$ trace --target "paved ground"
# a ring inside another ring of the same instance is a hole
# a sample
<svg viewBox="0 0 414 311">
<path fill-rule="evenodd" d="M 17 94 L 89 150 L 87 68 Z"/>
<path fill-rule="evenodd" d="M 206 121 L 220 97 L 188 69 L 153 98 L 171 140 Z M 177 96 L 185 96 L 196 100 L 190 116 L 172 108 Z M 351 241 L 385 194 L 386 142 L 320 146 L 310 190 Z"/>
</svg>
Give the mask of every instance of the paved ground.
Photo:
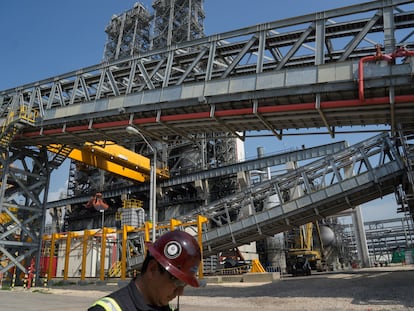
<svg viewBox="0 0 414 311">
<path fill-rule="evenodd" d="M 180 298 L 180 311 L 190 310 L 205 311 L 216 311 L 220 309 L 243 311 L 258 309 L 262 311 L 279 310 L 363 310 L 367 311 L 384 310 L 414 310 L 414 265 L 406 266 L 355 270 L 337 273 L 316 274 L 308 277 L 290 277 L 270 283 L 239 283 L 209 284 L 203 289 L 186 288 L 185 296 Z M 45 290 L 41 288 L 28 291 L 17 287 L 12 291 L 6 290 L 0 291 L 0 310 L 22 310 L 41 311 L 60 310 L 64 311 L 85 310 L 97 298 L 119 288 L 116 284 L 108 285 L 54 286 L 50 289 Z"/>
</svg>

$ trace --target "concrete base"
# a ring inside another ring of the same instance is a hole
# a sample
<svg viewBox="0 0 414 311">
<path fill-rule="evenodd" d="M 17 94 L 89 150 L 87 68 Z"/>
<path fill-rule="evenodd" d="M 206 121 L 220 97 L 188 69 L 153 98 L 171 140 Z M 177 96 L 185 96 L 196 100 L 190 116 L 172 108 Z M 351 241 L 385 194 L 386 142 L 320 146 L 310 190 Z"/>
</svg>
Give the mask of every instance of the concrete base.
<svg viewBox="0 0 414 311">
<path fill-rule="evenodd" d="M 216 284 L 223 283 L 240 282 L 253 283 L 272 282 L 280 280 L 280 272 L 274 272 L 270 273 L 264 272 L 266 273 L 250 273 L 239 275 L 227 275 L 211 276 L 207 276 L 202 279 L 208 284 Z"/>
<path fill-rule="evenodd" d="M 204 284 L 236 283 L 268 283 L 280 280 L 280 272 L 266 272 L 262 273 L 249 273 L 237 275 L 226 275 L 206 276 L 201 280 L 203 285 Z M 111 279 L 102 281 L 98 279 L 90 279 L 84 280 L 72 279 L 70 280 L 54 279 L 49 282 L 49 286 L 75 285 L 79 285 L 84 286 L 93 284 L 97 286 L 112 286 L 120 288 L 125 286 L 129 283 L 131 279 L 129 278 L 125 280 L 115 279 Z"/>
</svg>

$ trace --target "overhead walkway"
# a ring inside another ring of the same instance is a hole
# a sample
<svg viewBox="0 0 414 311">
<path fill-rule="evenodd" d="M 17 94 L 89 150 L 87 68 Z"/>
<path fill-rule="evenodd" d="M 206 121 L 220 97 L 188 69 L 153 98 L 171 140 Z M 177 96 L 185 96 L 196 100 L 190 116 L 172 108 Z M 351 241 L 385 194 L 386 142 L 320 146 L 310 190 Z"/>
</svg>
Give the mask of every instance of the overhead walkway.
<svg viewBox="0 0 414 311">
<path fill-rule="evenodd" d="M 253 159 L 215 168 L 210 168 L 203 171 L 199 171 L 185 175 L 173 176 L 167 180 L 163 180 L 159 182 L 159 187 L 163 188 L 167 187 L 216 177 L 223 176 L 240 172 L 245 172 L 253 170 L 259 170 L 268 167 L 280 165 L 290 161 L 304 161 L 326 156 L 333 153 L 340 151 L 346 148 L 346 142 L 342 141 L 329 144 L 302 149 L 292 150 L 262 157 L 263 158 Z M 106 191 L 102 192 L 105 197 L 112 197 L 119 196 L 123 194 L 139 192 L 145 192 L 149 190 L 149 183 L 144 184 L 139 184 L 125 188 Z M 91 198 L 88 196 L 77 197 L 48 202 L 47 209 L 85 202 Z"/>
<path fill-rule="evenodd" d="M 304 224 L 333 215 L 342 211 L 381 197 L 393 192 L 405 176 L 407 169 L 404 164 L 397 148 L 386 134 L 382 134 L 349 147 L 344 150 L 306 165 L 296 170 L 264 182 L 235 195 L 201 208 L 197 213 L 206 216 L 215 227 L 208 228 L 203 232 L 204 252 L 205 256 L 216 254 L 223 249 L 228 249 L 262 239 Z M 259 210 L 263 201 L 269 202 L 265 209 Z M 243 214 L 247 206 L 253 212 L 249 215 Z M 293 192 L 297 194 L 304 193 L 293 199 L 289 199 Z M 186 216 L 191 218 L 196 214 Z"/>
<path fill-rule="evenodd" d="M 305 165 L 298 169 L 257 184 L 236 194 L 222 199 L 178 219 L 184 222 L 195 221 L 199 214 L 209 219 L 208 225 L 204 225 L 203 234 L 203 257 L 215 255 L 219 252 L 256 241 L 313 221 L 335 215 L 343 211 L 394 192 L 396 187 L 407 177 L 407 168 L 403 160 L 405 156 L 391 138 L 385 133 L 373 137 Z M 129 262 L 135 264 L 142 261 L 134 258 Z M 410 154 L 408 158 L 413 159 L 414 154 Z M 250 210 L 251 214 L 246 214 L 245 210 Z"/>
<path fill-rule="evenodd" d="M 56 143 L 70 144 L 101 140 L 103 135 L 119 143 L 127 137 L 125 127 L 135 125 L 148 137 L 161 142 L 165 136 L 176 135 L 193 139 L 195 135 L 210 132 L 232 132 L 236 138 L 241 131 L 268 130 L 281 139 L 285 129 L 320 128 L 333 136 L 338 127 L 374 124 L 388 124 L 395 130 L 397 120 L 406 126 L 413 125 L 412 113 L 414 96 L 412 85 L 414 47 L 410 41 L 414 25 L 413 2 L 409 0 L 371 1 L 370 2 L 247 27 L 171 46 L 107 63 L 102 63 L 0 92 L 0 120 L 5 117 L 8 107 L 14 103 L 20 106 L 29 103 L 31 108 L 40 112 L 36 126 L 22 129 L 12 142 L 17 146 L 27 146 L 34 142 L 44 145 Z M 384 45 L 379 55 L 376 44 Z M 401 51 L 397 45 L 404 45 L 406 49 Z M 379 38 L 378 44 L 370 38 Z"/>
</svg>

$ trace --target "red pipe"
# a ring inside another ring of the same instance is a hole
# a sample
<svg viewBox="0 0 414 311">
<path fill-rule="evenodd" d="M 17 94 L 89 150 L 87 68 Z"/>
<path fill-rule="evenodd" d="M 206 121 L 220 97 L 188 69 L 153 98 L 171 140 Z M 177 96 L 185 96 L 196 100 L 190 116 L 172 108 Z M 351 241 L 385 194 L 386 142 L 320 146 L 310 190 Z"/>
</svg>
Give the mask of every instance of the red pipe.
<svg viewBox="0 0 414 311">
<path fill-rule="evenodd" d="M 80 126 L 68 127 L 64 130 L 60 129 L 55 129 L 45 130 L 39 134 L 40 131 L 23 133 L 22 137 L 35 137 L 45 135 L 49 135 L 60 134 L 66 132 L 74 133 L 75 132 L 83 132 L 95 129 L 116 128 L 129 126 L 129 120 L 118 121 L 99 123 L 94 123 L 90 129 L 88 125 Z M 320 103 L 320 109 L 327 109 L 350 108 L 385 104 L 389 103 L 389 97 L 381 97 L 379 98 L 370 98 L 362 102 L 358 99 L 352 100 L 328 101 Z M 292 112 L 311 111 L 315 109 L 315 102 L 307 103 L 258 107 L 257 113 L 264 114 L 286 112 Z M 161 116 L 160 122 L 173 122 L 191 120 L 196 121 L 205 119 L 207 120 L 212 118 L 209 111 L 201 112 L 186 114 L 179 114 L 175 115 Z M 218 111 L 213 115 L 217 117 L 232 117 L 254 115 L 253 108 L 243 108 L 241 109 L 234 109 Z M 133 120 L 133 124 L 137 125 L 156 124 L 157 120 L 155 116 L 148 118 L 141 118 Z M 414 95 L 402 95 L 395 97 L 395 104 L 401 103 L 412 102 L 414 101 Z"/>
<path fill-rule="evenodd" d="M 363 66 L 364 62 L 373 61 L 371 60 L 376 60 L 378 59 L 374 56 L 368 56 L 361 58 L 359 61 L 358 73 L 359 85 L 358 89 L 359 97 L 360 102 L 363 102 L 365 100 L 364 95 L 364 78 L 363 73 L 364 75 Z"/>
<path fill-rule="evenodd" d="M 363 67 L 365 62 L 372 61 L 384 60 L 389 62 L 398 57 L 414 56 L 414 51 L 407 51 L 405 47 L 401 47 L 391 54 L 382 54 L 381 48 L 378 44 L 376 55 L 363 57 L 359 61 L 358 76 L 359 82 L 358 91 L 359 99 L 353 100 L 343 100 L 331 102 L 320 102 L 320 109 L 345 108 L 382 104 L 389 103 L 389 97 L 373 98 L 365 100 L 364 91 L 364 72 Z M 173 122 L 177 121 L 210 119 L 212 117 L 230 117 L 249 115 L 254 115 L 253 108 L 242 108 L 240 109 L 234 109 L 217 111 L 211 116 L 209 111 L 185 114 L 171 115 L 161 116 L 159 121 L 154 117 L 135 119 L 132 123 L 137 125 L 154 124 L 160 122 Z M 94 129 L 100 129 L 122 127 L 130 125 L 128 120 L 117 121 L 93 124 L 92 128 L 86 125 L 71 127 L 46 130 L 42 132 L 28 132 L 23 134 L 24 137 L 37 137 L 37 136 L 58 134 L 66 132 L 82 132 Z M 258 107 L 257 112 L 262 114 L 282 112 L 305 111 L 309 111 L 315 109 L 315 102 L 307 103 L 283 105 Z M 414 95 L 395 96 L 395 103 L 400 103 L 414 101 Z"/>
<path fill-rule="evenodd" d="M 384 60 L 389 62 L 393 60 L 398 57 L 401 57 L 414 56 L 414 51 L 408 51 L 405 47 L 401 47 L 399 48 L 394 52 L 390 54 L 382 54 L 380 45 L 376 45 L 377 51 L 375 56 L 368 56 L 364 57 L 359 60 L 358 71 L 359 86 L 358 91 L 359 95 L 359 99 L 361 102 L 365 101 L 364 90 L 364 73 L 363 66 L 364 62 L 373 61 Z"/>
</svg>

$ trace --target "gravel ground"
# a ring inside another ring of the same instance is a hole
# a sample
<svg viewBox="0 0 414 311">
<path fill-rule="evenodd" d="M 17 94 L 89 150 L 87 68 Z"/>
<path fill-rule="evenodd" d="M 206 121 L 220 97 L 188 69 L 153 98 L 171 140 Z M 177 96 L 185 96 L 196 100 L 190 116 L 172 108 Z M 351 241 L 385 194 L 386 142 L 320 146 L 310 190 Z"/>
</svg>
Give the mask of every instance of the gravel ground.
<svg viewBox="0 0 414 311">
<path fill-rule="evenodd" d="M 384 310 L 414 310 L 414 265 L 396 267 L 354 270 L 345 272 L 326 273 L 316 274 L 306 277 L 289 277 L 270 283 L 236 283 L 208 284 L 203 288 L 186 288 L 185 295 L 180 298 L 180 310 L 208 311 L 227 310 L 249 311 L 253 309 L 259 309 L 263 311 L 278 310 L 361 310 L 369 311 Z M 59 310 L 86 310 L 90 303 L 96 299 L 118 288 L 118 285 L 76 285 L 37 290 L 37 292 L 47 292 L 67 303 L 52 302 L 59 305 Z M 57 310 L 48 307 L 45 298 L 41 308 L 32 308 L 38 304 L 34 300 L 46 295 L 34 295 L 28 297 L 34 302 L 29 307 L 19 307 L 18 302 L 13 299 L 13 308 L 20 310 Z M 0 310 L 10 310 L 10 308 L 3 309 L 7 304 L 7 294 L 1 293 Z M 53 299 L 48 298 L 51 304 Z"/>
<path fill-rule="evenodd" d="M 211 311 L 221 307 L 230 310 L 243 310 L 260 309 L 264 311 L 271 310 L 391 310 L 414 310 L 414 266 L 406 266 L 389 269 L 368 269 L 339 273 L 330 273 L 315 275 L 308 277 L 287 278 L 280 281 L 266 284 L 242 284 L 227 286 L 208 286 L 204 289 L 186 289 L 186 295 L 180 302 L 183 310 Z"/>
</svg>

